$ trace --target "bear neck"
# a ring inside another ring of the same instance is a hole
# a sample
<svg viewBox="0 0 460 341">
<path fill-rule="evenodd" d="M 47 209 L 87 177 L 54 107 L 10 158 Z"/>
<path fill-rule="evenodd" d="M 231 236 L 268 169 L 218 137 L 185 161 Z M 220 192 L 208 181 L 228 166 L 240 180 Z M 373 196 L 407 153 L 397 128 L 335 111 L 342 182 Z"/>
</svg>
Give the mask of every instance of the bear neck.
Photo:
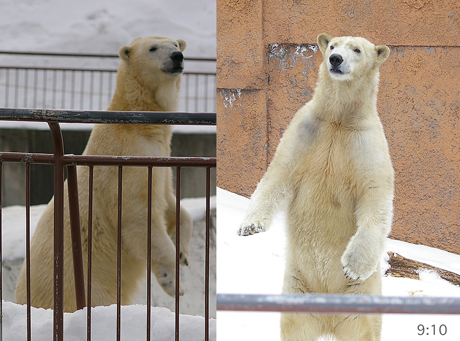
<svg viewBox="0 0 460 341">
<path fill-rule="evenodd" d="M 134 111 L 159 111 L 172 112 L 177 111 L 181 76 L 164 82 L 159 87 L 157 84 L 149 85 L 144 84 L 140 78 L 130 74 L 120 66 L 117 76 L 117 82 L 115 92 L 107 110 Z"/>
<path fill-rule="evenodd" d="M 377 115 L 377 97 L 379 77 L 378 69 L 372 71 L 369 75 L 359 78 L 359 80 L 339 81 L 331 77 L 326 67 L 320 68 L 320 75 L 312 102 L 314 103 L 315 111 L 323 120 L 340 124 L 353 125 Z"/>
</svg>

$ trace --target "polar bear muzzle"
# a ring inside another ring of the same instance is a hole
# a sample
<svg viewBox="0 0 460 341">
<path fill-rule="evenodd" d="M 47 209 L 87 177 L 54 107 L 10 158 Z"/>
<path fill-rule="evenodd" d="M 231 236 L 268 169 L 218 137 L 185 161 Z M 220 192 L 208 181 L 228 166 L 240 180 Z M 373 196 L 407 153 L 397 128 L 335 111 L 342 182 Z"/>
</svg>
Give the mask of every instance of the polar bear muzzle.
<svg viewBox="0 0 460 341">
<path fill-rule="evenodd" d="M 341 55 L 337 54 L 333 54 L 329 57 L 329 61 L 331 65 L 331 70 L 329 70 L 333 73 L 342 74 L 344 73 L 339 68 L 343 61 L 343 59 Z"/>
<path fill-rule="evenodd" d="M 184 58 L 182 52 L 178 51 L 175 52 L 174 52 L 170 55 L 170 59 L 168 63 L 166 63 L 162 70 L 163 71 L 170 74 L 182 73 L 182 72 L 184 68 L 183 62 Z"/>
</svg>

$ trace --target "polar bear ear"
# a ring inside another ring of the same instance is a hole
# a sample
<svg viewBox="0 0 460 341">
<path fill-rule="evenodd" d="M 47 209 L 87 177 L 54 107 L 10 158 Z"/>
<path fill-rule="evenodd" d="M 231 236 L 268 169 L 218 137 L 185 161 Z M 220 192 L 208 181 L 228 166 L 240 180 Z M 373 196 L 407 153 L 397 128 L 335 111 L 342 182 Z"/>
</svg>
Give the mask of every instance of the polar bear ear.
<svg viewBox="0 0 460 341">
<path fill-rule="evenodd" d="M 182 51 L 184 51 L 186 47 L 186 43 L 185 41 L 181 39 L 179 39 L 175 40 L 177 41 L 179 45 L 179 49 Z"/>
<path fill-rule="evenodd" d="M 324 54 L 332 38 L 331 36 L 325 33 L 321 33 L 317 38 L 317 42 L 320 49 L 323 54 Z"/>
<path fill-rule="evenodd" d="M 377 54 L 377 58 L 376 60 L 378 64 L 380 64 L 384 62 L 388 57 L 390 53 L 390 49 L 386 46 L 384 45 L 380 45 L 375 47 L 375 50 Z"/>
<path fill-rule="evenodd" d="M 127 62 L 130 57 L 130 54 L 132 50 L 132 47 L 128 46 L 124 46 L 119 50 L 119 54 L 120 58 L 126 62 Z"/>
</svg>

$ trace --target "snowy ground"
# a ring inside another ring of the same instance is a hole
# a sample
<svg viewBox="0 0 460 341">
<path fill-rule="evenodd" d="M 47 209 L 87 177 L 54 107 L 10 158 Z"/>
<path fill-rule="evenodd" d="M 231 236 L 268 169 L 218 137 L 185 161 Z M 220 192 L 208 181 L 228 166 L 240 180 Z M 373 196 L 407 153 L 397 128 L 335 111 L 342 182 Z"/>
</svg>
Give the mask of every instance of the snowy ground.
<svg viewBox="0 0 460 341">
<path fill-rule="evenodd" d="M 181 278 L 186 290 L 185 295 L 180 298 L 180 313 L 183 314 L 180 321 L 180 329 L 184 336 L 180 340 L 203 340 L 204 326 L 204 292 L 205 202 L 204 198 L 182 199 L 181 205 L 189 211 L 194 221 L 194 229 L 190 247 L 190 266 L 181 268 Z M 26 308 L 7 301 L 14 301 L 14 290 L 25 253 L 25 208 L 20 206 L 4 208 L 2 212 L 3 262 L 3 330 L 4 340 L 15 340 L 25 339 L 25 335 L 26 327 Z M 152 281 L 152 334 L 154 340 L 172 340 L 171 335 L 174 335 L 174 299 L 165 294 L 153 276 Z M 137 301 L 139 305 L 123 307 L 122 318 L 122 336 L 124 340 L 145 340 L 146 306 L 145 282 L 140 285 Z M 116 306 L 93 308 L 93 340 L 106 340 L 108 335 L 113 334 L 116 330 Z M 52 331 L 52 310 L 34 309 L 32 319 L 34 340 L 50 340 Z M 66 340 L 80 340 L 86 329 L 86 310 L 64 316 Z M 215 255 L 215 234 L 211 233 L 210 270 L 210 316 L 215 318 L 215 276 L 216 272 Z M 35 230 L 36 225 L 45 205 L 31 207 L 31 236 Z M 211 339 L 215 340 L 215 319 L 211 319 Z M 211 200 L 211 208 L 215 209 L 215 196 Z"/>
<path fill-rule="evenodd" d="M 136 305 L 122 306 L 121 321 L 121 340 L 126 341 L 137 340 L 146 340 L 146 306 Z M 3 302 L 3 340 L 26 340 L 26 306 L 18 305 L 8 302 Z M 92 341 L 116 340 L 116 305 L 105 307 L 97 307 L 92 309 Z M 151 318 L 151 340 L 160 341 L 174 341 L 175 329 L 175 316 L 169 309 L 152 307 Z M 86 320 L 87 314 L 86 308 L 71 314 L 64 314 L 64 341 L 77 341 L 86 340 Z M 53 339 L 52 332 L 53 311 L 32 308 L 32 340 L 37 341 L 48 341 Z M 204 341 L 204 318 L 195 316 L 181 315 L 179 327 L 181 341 Z M 210 339 L 215 341 L 216 320 L 212 319 L 210 323 Z"/>
<path fill-rule="evenodd" d="M 217 293 L 266 294 L 281 294 L 284 266 L 284 224 L 282 214 L 278 215 L 269 231 L 245 238 L 236 235 L 236 231 L 245 214 L 249 201 L 245 198 L 218 188 L 217 195 L 217 208 L 218 212 L 217 225 Z M 458 341 L 460 333 L 460 315 L 383 315 L 383 326 L 382 341 L 442 340 Z M 279 313 L 217 312 L 218 325 L 217 336 L 218 341 L 243 340 L 279 340 Z M 442 279 L 435 273 L 425 272 L 420 275 L 421 281 L 404 278 L 383 277 L 383 296 L 441 296 L 460 297 L 460 288 Z M 385 253 L 382 257 L 382 271 L 388 267 L 385 256 L 387 251 L 392 251 L 406 257 L 460 274 L 460 256 L 426 246 L 416 245 L 388 239 Z M 420 336 L 417 328 L 421 324 L 430 330 L 435 326 L 436 334 Z M 443 336 L 438 333 L 441 325 L 447 326 L 447 334 Z"/>
</svg>

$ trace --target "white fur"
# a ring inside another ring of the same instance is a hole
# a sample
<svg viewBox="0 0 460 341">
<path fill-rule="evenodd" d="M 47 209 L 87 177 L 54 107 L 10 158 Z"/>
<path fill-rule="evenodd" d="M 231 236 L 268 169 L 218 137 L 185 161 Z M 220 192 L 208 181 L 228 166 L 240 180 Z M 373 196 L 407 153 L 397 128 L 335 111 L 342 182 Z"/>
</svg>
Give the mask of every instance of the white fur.
<svg viewBox="0 0 460 341">
<path fill-rule="evenodd" d="M 118 71 L 116 89 L 108 110 L 119 111 L 176 111 L 177 105 L 181 72 L 170 72 L 173 64 L 170 57 L 172 53 L 182 51 L 185 47 L 185 41 L 159 37 L 139 38 L 120 49 L 121 64 Z M 116 304 L 117 296 L 117 188 L 118 168 L 105 166 L 94 168 L 93 241 L 92 276 L 92 306 Z M 145 277 L 147 248 L 147 212 L 148 180 L 146 167 L 123 167 L 122 243 L 122 276 L 121 280 L 122 304 L 130 304 L 138 286 L 138 281 Z M 152 271 L 165 292 L 171 296 L 175 295 L 175 263 L 176 247 L 175 198 L 171 180 L 171 169 L 166 167 L 153 168 L 152 203 Z M 94 128 L 83 155 L 170 156 L 171 127 L 166 125 L 98 124 Z M 31 242 L 31 302 L 34 307 L 53 308 L 53 227 L 54 199 L 52 199 L 40 220 Z M 64 311 L 72 311 L 76 309 L 67 195 L 67 187 L 65 183 L 64 307 Z M 89 172 L 87 167 L 78 167 L 79 198 L 83 257 L 86 286 L 88 238 L 88 182 Z M 188 212 L 181 208 L 181 264 L 187 264 L 188 246 L 192 231 L 192 221 Z M 17 303 L 26 303 L 25 265 L 23 265 L 15 293 Z M 157 51 L 149 51 L 153 44 L 157 47 Z M 180 282 L 180 294 L 185 292 Z"/>
<path fill-rule="evenodd" d="M 253 195 L 248 211 L 238 231 L 238 235 L 249 235 L 267 230 L 277 209 L 287 208 L 287 259 L 283 292 L 288 293 L 336 293 L 381 294 L 381 283 L 378 262 L 384 247 L 384 242 L 391 228 L 394 185 L 393 172 L 388 147 L 377 112 L 376 103 L 380 64 L 388 57 L 389 49 L 385 46 L 375 46 L 363 38 L 346 37 L 333 39 L 325 33 L 318 37 L 318 44 L 324 57 L 316 90 L 312 100 L 297 112 L 281 140 L 273 160 Z M 381 317 L 377 316 L 298 314 L 282 314 L 281 325 L 281 337 L 283 341 L 316 340 L 321 336 L 329 334 L 340 340 L 380 340 Z M 343 59 L 339 73 L 331 69 L 330 56 L 335 53 Z"/>
</svg>

